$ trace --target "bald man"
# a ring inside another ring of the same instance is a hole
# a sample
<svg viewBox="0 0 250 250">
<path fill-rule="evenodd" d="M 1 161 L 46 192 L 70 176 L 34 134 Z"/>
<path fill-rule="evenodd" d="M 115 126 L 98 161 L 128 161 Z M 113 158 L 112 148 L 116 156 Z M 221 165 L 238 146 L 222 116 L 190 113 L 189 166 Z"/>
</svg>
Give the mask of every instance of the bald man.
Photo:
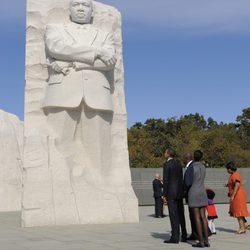
<svg viewBox="0 0 250 250">
<path fill-rule="evenodd" d="M 163 192 L 162 193 L 163 184 L 161 180 L 160 179 L 160 175 L 158 173 L 155 175 L 155 179 L 153 181 L 153 190 L 154 194 L 153 194 L 155 201 L 155 216 L 156 218 L 160 218 L 163 217 L 163 198 L 162 200 Z"/>
</svg>

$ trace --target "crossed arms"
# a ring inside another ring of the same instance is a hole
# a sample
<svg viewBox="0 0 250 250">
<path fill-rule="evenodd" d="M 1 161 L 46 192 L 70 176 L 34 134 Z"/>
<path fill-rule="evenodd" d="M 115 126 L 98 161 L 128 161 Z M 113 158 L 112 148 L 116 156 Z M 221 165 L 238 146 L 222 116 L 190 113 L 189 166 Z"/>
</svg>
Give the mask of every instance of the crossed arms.
<svg viewBox="0 0 250 250">
<path fill-rule="evenodd" d="M 93 69 L 103 71 L 108 71 L 114 68 L 117 60 L 115 50 L 113 37 L 111 33 L 108 34 L 105 41 L 103 46 L 101 48 L 97 48 L 93 46 L 82 45 L 78 43 L 71 40 L 65 40 L 61 33 L 60 34 L 58 26 L 52 25 L 48 25 L 46 29 L 45 42 L 47 51 L 50 56 L 53 60 L 48 64 L 52 69 L 58 73 L 62 73 L 66 75 L 69 71 L 70 66 L 76 70 Z"/>
</svg>

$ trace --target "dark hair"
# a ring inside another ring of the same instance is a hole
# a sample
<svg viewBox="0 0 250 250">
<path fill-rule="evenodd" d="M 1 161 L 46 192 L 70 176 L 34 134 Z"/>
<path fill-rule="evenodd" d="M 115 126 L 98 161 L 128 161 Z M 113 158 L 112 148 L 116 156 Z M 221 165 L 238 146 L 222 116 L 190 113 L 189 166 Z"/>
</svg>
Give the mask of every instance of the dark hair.
<svg viewBox="0 0 250 250">
<path fill-rule="evenodd" d="M 228 169 L 229 169 L 235 172 L 236 170 L 237 172 L 237 167 L 235 165 L 233 161 L 229 161 L 226 165 L 225 167 Z"/>
<path fill-rule="evenodd" d="M 203 155 L 202 151 L 198 150 L 194 151 L 193 157 L 194 159 L 194 161 L 200 161 L 202 159 Z"/>
<path fill-rule="evenodd" d="M 176 154 L 175 150 L 171 148 L 167 148 L 166 152 L 167 151 L 169 155 L 169 156 L 173 158 L 174 156 L 175 158 Z"/>
</svg>

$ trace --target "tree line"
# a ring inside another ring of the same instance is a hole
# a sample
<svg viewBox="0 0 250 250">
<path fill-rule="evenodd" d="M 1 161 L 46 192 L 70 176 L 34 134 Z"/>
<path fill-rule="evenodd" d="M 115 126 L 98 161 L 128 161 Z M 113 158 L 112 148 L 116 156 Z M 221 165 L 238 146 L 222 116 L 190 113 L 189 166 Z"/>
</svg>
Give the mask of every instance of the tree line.
<svg viewBox="0 0 250 250">
<path fill-rule="evenodd" d="M 235 161 L 238 167 L 250 167 L 250 107 L 243 110 L 241 114 L 236 117 L 236 123 L 219 123 L 210 117 L 206 120 L 203 115 L 197 113 L 193 114 L 184 115 L 178 118 L 172 117 L 166 120 L 162 119 L 147 119 L 144 124 L 138 122 L 128 129 L 128 141 L 130 161 L 130 167 L 137 168 L 162 167 L 165 161 L 163 155 L 166 148 L 171 147 L 175 149 L 177 153 L 177 158 L 182 161 L 185 153 L 199 149 L 203 151 L 204 155 L 203 162 L 208 167 L 223 167 L 227 161 L 231 160 Z"/>
</svg>

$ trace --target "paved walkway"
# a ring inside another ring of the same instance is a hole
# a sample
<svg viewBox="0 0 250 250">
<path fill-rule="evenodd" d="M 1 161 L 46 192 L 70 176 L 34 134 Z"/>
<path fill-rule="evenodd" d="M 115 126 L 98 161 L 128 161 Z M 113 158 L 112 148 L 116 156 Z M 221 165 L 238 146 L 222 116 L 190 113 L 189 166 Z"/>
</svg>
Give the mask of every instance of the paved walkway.
<svg viewBox="0 0 250 250">
<path fill-rule="evenodd" d="M 165 245 L 162 240 L 169 238 L 170 228 L 169 217 L 157 219 L 152 216 L 154 207 L 140 207 L 140 224 L 134 224 L 97 225 L 71 226 L 36 228 L 20 228 L 20 213 L 0 213 L 0 250 L 87 250 L 98 249 L 102 250 L 125 249 L 131 250 L 168 249 L 193 249 L 189 243 L 181 243 L 177 245 Z M 228 205 L 218 205 L 217 207 L 219 218 L 216 222 L 218 233 L 210 238 L 211 249 L 222 250 L 250 250 L 250 230 L 244 235 L 235 235 L 234 233 L 237 228 L 237 223 L 235 219 L 231 218 L 227 215 Z M 187 227 L 189 231 L 189 221 L 187 220 L 188 225 Z"/>
</svg>

